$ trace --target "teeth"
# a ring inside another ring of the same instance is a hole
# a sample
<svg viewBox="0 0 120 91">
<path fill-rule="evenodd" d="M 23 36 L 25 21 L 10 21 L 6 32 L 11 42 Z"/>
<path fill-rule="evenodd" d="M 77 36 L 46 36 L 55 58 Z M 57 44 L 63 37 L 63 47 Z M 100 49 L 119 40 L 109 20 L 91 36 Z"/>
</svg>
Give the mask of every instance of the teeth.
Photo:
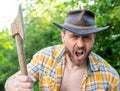
<svg viewBox="0 0 120 91">
<path fill-rule="evenodd" d="M 84 52 L 82 50 L 78 50 L 77 52 Z"/>
<path fill-rule="evenodd" d="M 83 54 L 83 50 L 77 50 L 76 53 L 79 54 Z"/>
<path fill-rule="evenodd" d="M 83 51 L 84 50 L 79 50 L 76 52 L 82 53 Z"/>
</svg>

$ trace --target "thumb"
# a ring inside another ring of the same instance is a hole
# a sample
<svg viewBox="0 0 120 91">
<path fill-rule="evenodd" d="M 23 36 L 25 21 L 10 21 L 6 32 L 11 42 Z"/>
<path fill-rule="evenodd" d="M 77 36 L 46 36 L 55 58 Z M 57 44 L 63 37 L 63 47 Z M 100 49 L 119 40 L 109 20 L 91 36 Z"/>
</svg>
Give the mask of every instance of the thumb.
<svg viewBox="0 0 120 91">
<path fill-rule="evenodd" d="M 36 82 L 36 81 L 35 77 L 31 76 L 28 76 L 28 80 L 32 82 Z"/>
</svg>

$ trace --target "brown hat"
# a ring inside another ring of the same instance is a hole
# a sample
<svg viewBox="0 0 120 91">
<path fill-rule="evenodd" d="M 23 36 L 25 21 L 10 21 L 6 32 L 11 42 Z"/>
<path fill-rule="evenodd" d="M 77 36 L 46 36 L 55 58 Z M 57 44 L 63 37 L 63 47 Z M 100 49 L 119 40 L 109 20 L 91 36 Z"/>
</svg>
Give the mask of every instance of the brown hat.
<svg viewBox="0 0 120 91">
<path fill-rule="evenodd" d="M 76 10 L 68 12 L 68 13 L 66 17 L 65 22 L 64 24 L 59 24 L 55 22 L 52 23 L 54 24 L 58 27 L 62 29 L 64 29 L 72 32 L 78 34 L 89 34 L 99 32 L 108 28 L 109 28 L 109 26 L 96 28 L 95 23 L 95 15 L 92 11 L 86 10 Z"/>
</svg>

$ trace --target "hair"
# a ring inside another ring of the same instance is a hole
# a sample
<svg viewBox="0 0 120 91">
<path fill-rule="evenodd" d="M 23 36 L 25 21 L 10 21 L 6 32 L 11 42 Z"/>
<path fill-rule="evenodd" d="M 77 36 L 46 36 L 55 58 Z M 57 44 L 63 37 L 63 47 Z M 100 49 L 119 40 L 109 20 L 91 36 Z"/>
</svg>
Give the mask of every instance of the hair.
<svg viewBox="0 0 120 91">
<path fill-rule="evenodd" d="M 62 31 L 65 35 L 65 33 L 66 29 L 63 28 Z"/>
</svg>

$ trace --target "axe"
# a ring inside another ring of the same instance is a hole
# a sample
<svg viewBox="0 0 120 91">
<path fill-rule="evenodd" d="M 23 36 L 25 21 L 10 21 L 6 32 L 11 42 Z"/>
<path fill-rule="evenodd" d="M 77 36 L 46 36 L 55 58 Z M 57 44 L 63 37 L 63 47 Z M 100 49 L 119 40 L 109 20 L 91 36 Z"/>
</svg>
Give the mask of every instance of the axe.
<svg viewBox="0 0 120 91">
<path fill-rule="evenodd" d="M 18 57 L 19 63 L 21 74 L 22 75 L 27 75 L 27 71 L 26 62 L 25 58 L 26 60 L 25 55 L 23 43 L 23 39 L 25 38 L 24 26 L 22 13 L 21 9 L 21 5 L 19 5 L 18 13 L 16 18 L 15 19 L 11 24 L 11 31 L 12 29 L 11 33 L 14 38 L 15 38 L 17 50 Z"/>
</svg>

